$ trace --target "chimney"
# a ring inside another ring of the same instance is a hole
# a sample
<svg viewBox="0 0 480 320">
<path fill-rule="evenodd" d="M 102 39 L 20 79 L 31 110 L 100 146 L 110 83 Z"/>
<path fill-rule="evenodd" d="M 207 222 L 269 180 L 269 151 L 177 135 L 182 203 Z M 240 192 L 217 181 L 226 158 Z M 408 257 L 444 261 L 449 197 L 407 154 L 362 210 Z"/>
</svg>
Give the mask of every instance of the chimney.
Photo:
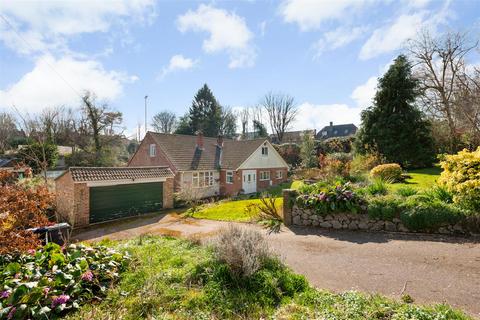
<svg viewBox="0 0 480 320">
<path fill-rule="evenodd" d="M 334 126 L 333 125 L 333 122 L 330 122 L 330 127 Z"/>
<path fill-rule="evenodd" d="M 197 138 L 196 141 L 196 147 L 201 150 L 205 149 L 204 148 L 204 139 L 203 132 L 200 130 L 199 129 L 196 133 Z"/>
<path fill-rule="evenodd" d="M 221 148 L 223 147 L 223 140 L 224 140 L 222 135 L 218 135 L 217 138 L 217 146 Z"/>
</svg>

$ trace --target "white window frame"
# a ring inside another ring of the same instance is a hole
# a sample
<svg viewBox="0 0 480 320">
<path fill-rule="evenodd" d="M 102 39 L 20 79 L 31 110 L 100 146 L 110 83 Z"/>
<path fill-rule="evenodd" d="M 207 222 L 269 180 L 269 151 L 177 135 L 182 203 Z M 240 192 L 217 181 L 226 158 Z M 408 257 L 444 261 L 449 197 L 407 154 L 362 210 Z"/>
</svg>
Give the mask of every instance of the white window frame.
<svg viewBox="0 0 480 320">
<path fill-rule="evenodd" d="M 270 180 L 270 171 L 260 171 L 260 181 L 266 181 Z"/>
<path fill-rule="evenodd" d="M 327 131 L 322 131 L 322 136 L 327 136 Z"/>
<path fill-rule="evenodd" d="M 283 177 L 283 171 L 281 170 L 277 170 L 276 173 L 276 178 L 278 179 L 282 179 Z"/>
<path fill-rule="evenodd" d="M 150 157 L 155 157 L 156 155 L 156 144 L 150 144 L 149 147 L 149 153 Z"/>
<path fill-rule="evenodd" d="M 230 170 L 228 171 L 226 171 L 226 183 L 229 184 L 233 184 L 234 182 L 234 172 Z"/>
<path fill-rule="evenodd" d="M 195 188 L 205 188 L 210 187 L 214 185 L 214 171 L 194 171 L 196 172 L 192 172 L 192 186 Z"/>
<path fill-rule="evenodd" d="M 263 156 L 267 157 L 268 155 L 268 146 L 262 146 L 262 156 Z"/>
</svg>

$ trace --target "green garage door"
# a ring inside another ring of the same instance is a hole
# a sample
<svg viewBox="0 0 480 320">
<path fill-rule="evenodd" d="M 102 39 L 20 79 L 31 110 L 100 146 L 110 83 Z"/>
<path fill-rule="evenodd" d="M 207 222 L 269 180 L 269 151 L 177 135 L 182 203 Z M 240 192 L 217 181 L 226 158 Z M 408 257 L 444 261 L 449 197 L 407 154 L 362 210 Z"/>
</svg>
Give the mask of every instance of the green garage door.
<svg viewBox="0 0 480 320">
<path fill-rule="evenodd" d="M 163 182 L 153 183 L 130 184 L 99 187 L 90 187 L 90 223 L 93 223 L 137 215 L 144 213 L 153 212 L 162 209 L 163 205 Z"/>
</svg>

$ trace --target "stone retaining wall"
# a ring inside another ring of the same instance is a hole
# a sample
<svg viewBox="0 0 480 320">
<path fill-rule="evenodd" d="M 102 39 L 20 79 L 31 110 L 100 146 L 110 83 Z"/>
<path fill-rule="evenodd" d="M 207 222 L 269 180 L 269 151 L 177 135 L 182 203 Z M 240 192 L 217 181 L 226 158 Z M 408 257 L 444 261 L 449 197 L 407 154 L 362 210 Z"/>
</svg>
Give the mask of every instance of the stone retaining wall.
<svg viewBox="0 0 480 320">
<path fill-rule="evenodd" d="M 410 230 L 402 223 L 400 219 L 395 218 L 391 221 L 370 218 L 366 213 L 361 214 L 357 213 L 336 213 L 321 215 L 312 210 L 298 207 L 293 201 L 297 194 L 292 190 L 284 190 L 283 194 L 284 198 L 284 225 L 309 226 L 333 229 L 361 230 L 370 231 L 408 232 L 415 232 Z M 458 223 L 454 225 L 444 225 L 435 230 L 430 233 L 449 234 L 471 234 Z"/>
</svg>

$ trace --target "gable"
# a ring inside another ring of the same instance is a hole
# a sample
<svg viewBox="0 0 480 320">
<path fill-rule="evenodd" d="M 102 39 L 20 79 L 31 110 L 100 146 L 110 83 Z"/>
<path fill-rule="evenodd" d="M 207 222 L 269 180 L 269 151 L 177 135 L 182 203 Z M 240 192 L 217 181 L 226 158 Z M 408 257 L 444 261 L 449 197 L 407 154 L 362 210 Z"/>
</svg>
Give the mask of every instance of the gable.
<svg viewBox="0 0 480 320">
<path fill-rule="evenodd" d="M 251 154 L 237 169 L 251 169 L 274 168 L 288 168 L 287 164 L 280 155 L 275 149 L 270 142 L 266 141 L 263 143 L 253 152 Z M 265 146 L 268 148 L 268 155 L 262 155 L 262 147 Z"/>
</svg>

